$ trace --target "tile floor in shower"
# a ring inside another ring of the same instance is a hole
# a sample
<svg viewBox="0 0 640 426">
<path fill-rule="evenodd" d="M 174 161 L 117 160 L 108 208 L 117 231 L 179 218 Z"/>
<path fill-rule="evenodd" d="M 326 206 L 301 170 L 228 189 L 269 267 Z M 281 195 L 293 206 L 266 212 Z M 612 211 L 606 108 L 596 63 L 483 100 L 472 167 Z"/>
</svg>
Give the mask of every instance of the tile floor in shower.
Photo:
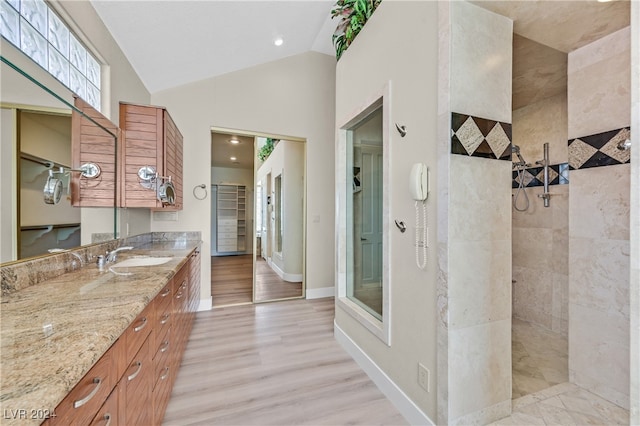
<svg viewBox="0 0 640 426">
<path fill-rule="evenodd" d="M 568 382 L 568 347 L 566 338 L 543 328 L 514 318 L 512 326 L 513 394 L 512 415 L 491 424 L 496 426 L 523 425 L 629 425 L 629 411 L 609 402 L 590 392 Z"/>
</svg>

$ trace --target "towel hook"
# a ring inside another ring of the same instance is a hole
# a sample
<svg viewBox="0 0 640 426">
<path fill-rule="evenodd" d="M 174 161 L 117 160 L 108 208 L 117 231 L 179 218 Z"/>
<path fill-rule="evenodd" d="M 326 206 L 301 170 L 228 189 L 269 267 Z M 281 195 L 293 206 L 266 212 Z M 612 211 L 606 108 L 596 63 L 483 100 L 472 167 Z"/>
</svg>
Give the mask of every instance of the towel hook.
<svg viewBox="0 0 640 426">
<path fill-rule="evenodd" d="M 193 189 L 193 194 L 195 198 L 199 200 L 203 200 L 206 198 L 207 198 L 208 193 L 207 195 L 206 185 L 204 184 L 199 184 L 201 185 L 196 185 Z M 199 188 L 204 190 L 204 196 L 201 197 L 196 194 L 196 190 Z"/>
</svg>

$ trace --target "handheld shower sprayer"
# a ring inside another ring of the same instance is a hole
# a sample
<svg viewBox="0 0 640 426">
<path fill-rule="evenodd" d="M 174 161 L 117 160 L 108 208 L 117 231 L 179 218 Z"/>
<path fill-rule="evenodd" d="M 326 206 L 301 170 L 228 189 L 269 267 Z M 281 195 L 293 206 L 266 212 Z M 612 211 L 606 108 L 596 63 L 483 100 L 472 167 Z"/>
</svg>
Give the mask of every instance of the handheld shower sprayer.
<svg viewBox="0 0 640 426">
<path fill-rule="evenodd" d="M 512 153 L 517 155 L 519 161 L 514 163 L 513 162 L 514 168 L 525 167 L 529 167 L 531 163 L 527 163 L 522 156 L 520 152 L 520 147 L 517 145 L 512 145 Z"/>
</svg>

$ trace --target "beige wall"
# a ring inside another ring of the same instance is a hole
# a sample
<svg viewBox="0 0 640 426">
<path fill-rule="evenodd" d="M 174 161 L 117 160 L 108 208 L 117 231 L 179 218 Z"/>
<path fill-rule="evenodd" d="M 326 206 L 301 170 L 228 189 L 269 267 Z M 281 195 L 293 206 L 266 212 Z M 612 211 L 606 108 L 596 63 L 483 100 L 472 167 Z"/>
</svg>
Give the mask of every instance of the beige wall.
<svg viewBox="0 0 640 426">
<path fill-rule="evenodd" d="M 257 180 L 263 180 L 270 173 L 271 182 L 270 187 L 273 194 L 275 190 L 275 178 L 282 175 L 283 228 L 282 253 L 276 254 L 275 228 L 272 241 L 272 253 L 271 260 L 284 279 L 291 281 L 295 276 L 295 280 L 302 276 L 304 255 L 303 238 L 304 154 L 304 144 L 300 142 L 281 140 L 275 147 L 273 151 L 260 167 L 257 173 Z M 265 220 L 271 220 L 271 226 L 275 227 L 275 219 L 271 219 L 271 213 L 267 213 Z M 275 206 L 274 202 L 273 214 L 275 215 Z"/>
<path fill-rule="evenodd" d="M 152 103 L 166 106 L 184 136 L 185 191 L 184 208 L 178 215 L 178 222 L 152 223 L 152 231 L 176 230 L 187 231 L 201 231 L 204 238 L 201 299 L 210 299 L 210 276 L 209 259 L 211 216 L 210 204 L 195 200 L 191 195 L 191 189 L 196 185 L 210 181 L 210 140 L 211 126 L 306 139 L 307 147 L 307 269 L 307 289 L 333 287 L 334 241 L 326 236 L 334 234 L 334 158 L 333 147 L 334 139 L 335 59 L 330 56 L 311 52 L 153 94 Z"/>
<path fill-rule="evenodd" d="M 336 77 L 336 118 L 340 126 L 382 91 L 386 84 L 390 84 L 390 108 L 391 122 L 407 126 L 408 134 L 402 139 L 394 128 L 390 130 L 389 153 L 390 159 L 389 186 L 384 189 L 389 195 L 388 217 L 382 219 L 392 224 L 394 219 L 405 220 L 409 231 L 401 234 L 393 225 L 389 233 L 388 264 L 390 275 L 391 344 L 388 346 L 340 307 L 336 306 L 336 324 L 429 418 L 436 419 L 436 385 L 435 381 L 436 361 L 436 264 L 435 233 L 432 234 L 426 269 L 421 271 L 416 265 L 414 241 L 415 223 L 415 211 L 408 184 L 411 166 L 416 162 L 425 162 L 431 169 L 431 194 L 426 204 L 432 233 L 435 227 L 437 196 L 436 138 L 437 84 L 437 2 L 407 2 L 383 1 L 365 27 L 338 62 Z M 431 370 L 431 392 L 425 392 L 417 382 L 418 362 Z M 345 200 L 346 182 L 335 189 Z M 344 164 L 344 153 L 341 158 L 337 153 L 336 167 Z M 337 174 L 344 175 L 345 171 L 336 170 Z M 345 209 L 345 205 L 339 205 L 338 210 Z"/>
<path fill-rule="evenodd" d="M 540 325 L 566 336 L 568 325 L 568 213 L 569 185 L 553 185 L 549 191 L 553 194 L 549 207 L 545 208 L 539 195 L 543 193 L 543 187 L 525 188 L 530 203 L 529 208 L 523 212 L 512 209 L 513 224 L 512 222 L 513 240 L 512 246 L 513 266 L 513 317 Z M 513 112 L 513 143 L 519 146 L 524 159 L 536 168 L 535 162 L 543 158 L 543 144 L 548 141 L 550 164 L 556 164 L 568 162 L 567 143 L 567 97 L 566 93 L 532 103 Z M 518 199 L 518 205 L 521 209 L 524 202 L 522 192 Z M 514 196 L 519 190 L 513 189 Z"/>
<path fill-rule="evenodd" d="M 441 313 L 439 336 L 439 380 L 439 422 L 451 424 L 484 424 L 508 415 L 511 410 L 511 221 L 511 163 L 507 161 L 448 154 L 446 147 L 440 150 L 441 162 L 448 155 L 448 201 L 438 213 L 447 216 L 446 230 L 439 231 L 441 261 L 439 304 L 445 312 Z M 511 123 L 512 21 L 466 2 L 452 2 L 441 11 L 441 26 L 448 26 L 448 34 L 441 29 L 441 49 L 449 49 L 449 63 L 444 51 L 440 57 L 440 66 L 450 79 L 449 111 L 478 117 Z M 492 67 L 485 66 L 490 58 Z M 446 112 L 441 104 L 441 115 Z M 446 125 L 451 128 L 450 117 Z"/>
<path fill-rule="evenodd" d="M 630 164 L 572 170 L 570 174 L 569 224 L 569 380 L 623 407 L 629 408 L 630 347 L 629 342 L 630 313 L 629 294 L 630 243 L 629 239 L 630 183 Z M 630 126 L 631 83 L 630 78 L 630 29 L 628 27 L 569 54 L 568 81 L 568 107 L 569 139 Z"/>
</svg>

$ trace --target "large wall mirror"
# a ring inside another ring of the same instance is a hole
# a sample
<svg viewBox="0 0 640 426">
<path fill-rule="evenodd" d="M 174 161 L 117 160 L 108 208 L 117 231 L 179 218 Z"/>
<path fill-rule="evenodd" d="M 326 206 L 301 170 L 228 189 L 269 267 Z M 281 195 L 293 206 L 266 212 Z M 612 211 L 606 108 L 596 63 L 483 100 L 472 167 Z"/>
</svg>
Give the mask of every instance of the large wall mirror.
<svg viewBox="0 0 640 426">
<path fill-rule="evenodd" d="M 339 128 L 338 164 L 342 165 L 338 177 L 338 194 L 340 206 L 338 221 L 342 240 L 338 246 L 339 269 L 345 272 L 338 275 L 338 296 L 337 305 L 356 319 L 385 343 L 390 344 L 390 329 L 389 276 L 388 259 L 389 223 L 389 189 L 388 104 L 387 88 L 360 109 Z"/>
<path fill-rule="evenodd" d="M 2 89 L 0 93 L 1 118 L 0 149 L 1 182 L 0 201 L 1 206 L 0 263 L 7 263 L 117 237 L 115 183 L 112 188 L 113 204 L 107 208 L 76 207 L 72 206 L 73 173 L 79 173 L 72 162 L 72 112 L 79 114 L 84 122 L 91 123 L 95 138 L 106 142 L 97 162 L 107 174 L 116 166 L 117 137 L 113 132 L 103 127 L 74 106 L 73 94 L 28 60 L 17 56 L 10 59 L 2 55 L 0 84 Z"/>
<path fill-rule="evenodd" d="M 264 302 L 304 297 L 305 245 L 305 177 L 306 145 L 304 140 L 284 137 L 280 139 L 234 130 L 217 128 L 212 130 L 211 145 L 211 265 L 212 275 L 211 290 L 213 307 Z"/>
</svg>

